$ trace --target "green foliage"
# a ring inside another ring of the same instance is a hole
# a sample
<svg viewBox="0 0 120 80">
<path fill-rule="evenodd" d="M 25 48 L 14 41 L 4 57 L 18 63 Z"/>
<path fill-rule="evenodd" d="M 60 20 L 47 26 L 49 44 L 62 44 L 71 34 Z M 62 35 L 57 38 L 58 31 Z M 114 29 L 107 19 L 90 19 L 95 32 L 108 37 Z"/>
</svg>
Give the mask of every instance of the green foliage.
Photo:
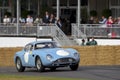
<svg viewBox="0 0 120 80">
<path fill-rule="evenodd" d="M 33 15 L 35 13 L 33 11 L 23 10 L 21 13 L 21 17 L 24 18 L 28 17 L 26 16 L 29 15 Z"/>
<path fill-rule="evenodd" d="M 48 13 L 53 13 L 53 9 L 47 6 L 42 5 L 42 7 L 40 11 L 40 16 L 43 17 L 44 16 L 46 11 L 50 12 Z"/>
<path fill-rule="evenodd" d="M 4 16 L 5 15 L 7 15 L 9 18 L 11 16 L 11 12 L 5 12 Z"/>
<path fill-rule="evenodd" d="M 106 17 L 107 18 L 112 15 L 112 11 L 109 9 L 105 9 L 102 11 L 102 15 Z"/>
<path fill-rule="evenodd" d="M 96 17 L 97 15 L 97 11 L 95 10 L 91 10 L 90 12 L 90 16 Z"/>
<path fill-rule="evenodd" d="M 86 21 L 88 17 L 87 8 L 83 8 L 82 10 L 81 8 L 81 15 L 82 19 Z"/>
<path fill-rule="evenodd" d="M 84 79 L 78 79 L 72 78 L 74 79 L 70 78 L 57 78 L 53 77 L 55 78 L 51 77 L 45 77 L 31 76 L 22 76 L 18 75 L 20 76 L 16 75 L 2 75 L 4 74 L 0 75 L 0 80 L 86 80 Z"/>
<path fill-rule="evenodd" d="M 22 10 L 21 15 L 22 18 L 26 18 L 28 14 L 28 11 L 26 10 Z"/>
</svg>

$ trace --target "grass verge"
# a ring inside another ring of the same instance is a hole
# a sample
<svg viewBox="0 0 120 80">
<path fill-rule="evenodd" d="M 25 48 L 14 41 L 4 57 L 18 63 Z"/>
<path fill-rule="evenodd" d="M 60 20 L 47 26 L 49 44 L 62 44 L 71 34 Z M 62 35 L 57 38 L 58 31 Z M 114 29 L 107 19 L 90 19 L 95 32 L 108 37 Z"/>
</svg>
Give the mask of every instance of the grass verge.
<svg viewBox="0 0 120 80">
<path fill-rule="evenodd" d="M 86 79 L 82 79 L 68 78 L 64 78 L 50 77 L 46 77 L 32 76 L 28 76 L 14 75 L 10 75 L 0 74 L 0 80 L 88 80 Z"/>
</svg>

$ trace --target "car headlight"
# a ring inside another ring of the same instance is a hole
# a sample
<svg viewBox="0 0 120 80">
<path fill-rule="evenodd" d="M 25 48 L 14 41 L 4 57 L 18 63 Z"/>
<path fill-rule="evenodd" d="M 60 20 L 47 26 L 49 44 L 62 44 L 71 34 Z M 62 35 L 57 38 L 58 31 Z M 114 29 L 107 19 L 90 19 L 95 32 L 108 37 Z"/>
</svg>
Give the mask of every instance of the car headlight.
<svg viewBox="0 0 120 80">
<path fill-rule="evenodd" d="M 74 54 L 75 57 L 79 57 L 79 55 L 77 52 L 75 53 Z"/>
<path fill-rule="evenodd" d="M 48 53 L 46 57 L 47 59 L 47 60 L 51 61 L 53 57 L 49 54 Z"/>
</svg>

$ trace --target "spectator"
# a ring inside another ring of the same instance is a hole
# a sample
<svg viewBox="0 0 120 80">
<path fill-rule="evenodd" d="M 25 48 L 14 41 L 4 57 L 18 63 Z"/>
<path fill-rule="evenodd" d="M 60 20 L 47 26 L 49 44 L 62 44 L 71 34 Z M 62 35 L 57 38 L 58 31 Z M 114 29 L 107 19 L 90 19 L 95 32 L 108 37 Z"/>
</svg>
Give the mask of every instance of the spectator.
<svg viewBox="0 0 120 80">
<path fill-rule="evenodd" d="M 10 18 L 9 18 L 6 14 L 3 19 L 3 22 L 5 25 L 11 22 Z"/>
<path fill-rule="evenodd" d="M 21 23 L 25 23 L 25 21 L 26 23 L 25 18 L 21 18 L 20 16 L 19 21 Z"/>
<path fill-rule="evenodd" d="M 36 17 L 35 21 L 33 22 L 36 23 L 38 24 L 40 21 L 39 17 Z"/>
<path fill-rule="evenodd" d="M 37 16 L 34 22 L 35 23 L 37 23 L 38 25 L 38 23 L 42 24 L 43 22 L 41 18 L 40 17 L 39 15 L 38 18 Z"/>
<path fill-rule="evenodd" d="M 17 21 L 17 19 L 13 16 L 11 19 L 12 24 L 13 23 L 16 23 Z"/>
<path fill-rule="evenodd" d="M 33 26 L 33 19 L 29 14 L 26 19 L 26 24 L 29 26 Z"/>
<path fill-rule="evenodd" d="M 105 24 L 107 20 L 103 15 L 102 18 L 99 22 L 101 24 Z"/>
<path fill-rule="evenodd" d="M 93 24 L 94 22 L 94 17 L 91 16 L 89 20 L 88 19 L 88 24 Z"/>
<path fill-rule="evenodd" d="M 114 24 L 112 17 L 113 16 L 109 16 L 109 17 L 106 23 L 108 27 L 112 27 L 113 22 Z"/>
<path fill-rule="evenodd" d="M 50 16 L 49 22 L 53 24 L 54 24 L 56 20 L 54 15 L 52 13 Z"/>
<path fill-rule="evenodd" d="M 62 28 L 62 24 L 60 19 L 58 19 L 56 24 L 58 24 L 56 25 L 60 28 Z"/>
<path fill-rule="evenodd" d="M 93 24 L 98 24 L 99 22 L 98 17 L 94 17 L 94 21 Z"/>
<path fill-rule="evenodd" d="M 87 40 L 86 45 L 89 46 L 90 44 L 90 38 L 87 38 Z"/>
<path fill-rule="evenodd" d="M 118 17 L 117 24 L 119 24 L 120 26 L 120 17 Z"/>
<path fill-rule="evenodd" d="M 85 44 L 85 40 L 83 38 L 82 41 L 81 46 L 84 46 Z"/>
<path fill-rule="evenodd" d="M 45 15 L 43 18 L 43 23 L 47 24 L 51 22 L 49 22 L 50 19 L 49 14 L 46 10 Z"/>
<path fill-rule="evenodd" d="M 93 36 L 91 42 L 90 40 L 90 45 L 97 45 L 97 42 L 94 38 Z"/>
</svg>

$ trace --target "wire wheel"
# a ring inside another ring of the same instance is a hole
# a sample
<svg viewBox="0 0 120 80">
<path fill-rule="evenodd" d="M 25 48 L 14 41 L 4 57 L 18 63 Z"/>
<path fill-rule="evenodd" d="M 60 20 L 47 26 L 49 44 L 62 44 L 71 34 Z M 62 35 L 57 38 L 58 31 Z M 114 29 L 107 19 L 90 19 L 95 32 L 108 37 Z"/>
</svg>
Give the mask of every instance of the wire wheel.
<svg viewBox="0 0 120 80">
<path fill-rule="evenodd" d="M 44 68 L 41 61 L 39 57 L 36 59 L 36 67 L 39 72 L 45 71 L 44 70 Z"/>
<path fill-rule="evenodd" d="M 23 72 L 25 69 L 25 67 L 23 67 L 21 62 L 20 58 L 17 58 L 16 61 L 16 67 L 18 71 L 19 72 Z"/>
<path fill-rule="evenodd" d="M 73 70 L 74 71 L 78 69 L 79 65 L 80 64 L 75 64 L 77 65 L 72 65 L 70 66 L 71 70 Z"/>
</svg>

